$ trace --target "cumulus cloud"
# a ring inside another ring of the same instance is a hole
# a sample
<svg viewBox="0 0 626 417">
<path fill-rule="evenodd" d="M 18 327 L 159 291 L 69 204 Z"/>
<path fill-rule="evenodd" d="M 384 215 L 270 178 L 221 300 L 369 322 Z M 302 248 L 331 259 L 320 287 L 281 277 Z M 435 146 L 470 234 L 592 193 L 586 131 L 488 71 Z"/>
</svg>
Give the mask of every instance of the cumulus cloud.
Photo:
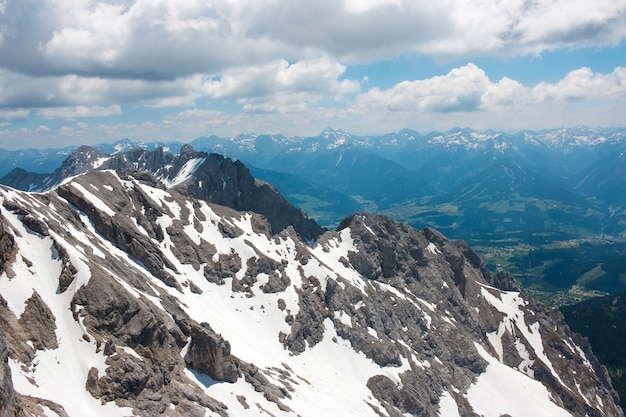
<svg viewBox="0 0 626 417">
<path fill-rule="evenodd" d="M 387 90 L 382 90 L 374 88 L 357 98 L 360 103 L 377 107 L 381 106 L 391 111 L 418 110 L 429 110 L 439 112 L 464 111 L 476 111 L 481 105 L 481 97 L 490 82 L 484 71 L 472 64 L 451 70 L 447 75 L 434 77 L 429 79 L 410 81 L 404 81 Z"/>
<path fill-rule="evenodd" d="M 621 67 L 615 68 L 613 72 L 608 74 L 593 73 L 590 68 L 585 67 L 572 71 L 558 83 L 552 84 L 542 82 L 532 89 L 532 96 L 537 100 L 579 100 L 593 98 L 601 98 L 607 101 L 626 98 L 626 67 Z"/>
<path fill-rule="evenodd" d="M 392 111 L 413 111 L 424 110 L 438 113 L 457 112 L 500 111 L 551 102 L 562 102 L 570 100 L 592 100 L 598 98 L 607 101 L 618 101 L 626 99 L 626 68 L 618 67 L 612 73 L 606 74 L 593 73 L 589 68 L 582 68 L 572 71 L 557 83 L 540 83 L 535 86 L 525 86 L 519 82 L 506 77 L 496 82 L 492 81 L 483 70 L 470 63 L 464 66 L 452 69 L 448 74 L 421 80 L 404 81 L 386 90 L 373 88 L 357 97 L 357 105 L 375 109 L 383 108 Z"/>
<path fill-rule="evenodd" d="M 250 98 L 269 95 L 277 93 L 291 93 L 307 91 L 311 92 L 316 91 L 325 94 L 344 94 L 359 91 L 360 87 L 358 83 L 349 80 L 337 81 L 347 67 L 334 60 L 323 58 L 322 59 L 304 60 L 291 64 L 284 60 L 278 60 L 262 66 L 252 66 L 231 71 L 224 74 L 217 80 L 209 80 L 203 86 L 202 91 L 209 96 L 216 98 L 230 97 L 239 98 Z"/>
<path fill-rule="evenodd" d="M 106 103 L 128 104 L 149 107 L 192 107 L 203 97 L 218 100 L 235 100 L 247 108 L 265 106 L 272 102 L 280 108 L 279 102 L 291 101 L 289 106 L 298 101 L 311 104 L 328 97 L 338 100 L 345 96 L 360 91 L 360 83 L 349 79 L 341 79 L 346 67 L 337 61 L 329 58 L 320 58 L 289 63 L 285 60 L 278 60 L 265 64 L 232 69 L 216 77 L 199 74 L 173 80 L 112 79 L 74 75 L 37 77 L 0 69 L 0 106 L 11 107 L 51 108 L 50 112 L 39 112 L 44 116 L 60 113 L 53 108 L 79 106 L 102 106 Z"/>
<path fill-rule="evenodd" d="M 209 97 L 218 99 L 225 98 L 234 99 L 243 106 L 243 111 L 263 113 L 303 111 L 311 105 L 329 97 L 340 100 L 345 96 L 360 91 L 361 87 L 358 82 L 346 79 L 339 80 L 347 67 L 338 62 L 327 58 L 320 59 L 304 60 L 291 64 L 284 60 L 275 61 L 265 65 L 253 66 L 226 72 L 219 79 L 206 81 L 202 87 L 202 93 Z"/>
<path fill-rule="evenodd" d="M 123 114 L 120 105 L 113 105 L 108 107 L 96 106 L 84 106 L 62 107 L 57 107 L 41 109 L 37 113 L 38 117 L 49 119 L 57 119 L 55 118 L 70 119 L 92 117 L 105 117 Z"/>
<path fill-rule="evenodd" d="M 30 109 L 0 109 L 0 119 L 11 121 L 18 120 L 22 120 L 27 118 L 31 111 Z"/>
<path fill-rule="evenodd" d="M 325 55 L 344 62 L 368 62 L 407 53 L 426 54 L 443 57 L 463 57 L 484 54 L 518 55 L 539 53 L 558 48 L 616 44 L 626 37 L 626 0 L 559 0 L 530 2 L 522 0 L 500 1 L 482 1 L 370 0 L 364 1 L 310 0 L 185 0 L 86 1 L 52 0 L 47 1 L 14 0 L 3 3 L 4 13 L 0 13 L 0 31 L 4 39 L 0 44 L 0 66 L 15 72 L 40 76 L 80 75 L 85 77 L 154 80 L 172 80 L 198 74 L 219 74 L 230 69 L 252 65 L 266 65 L 283 58 L 292 63 Z"/>
<path fill-rule="evenodd" d="M 0 69 L 0 107 L 24 108 L 28 107 L 35 108 L 103 105 L 103 103 L 115 103 L 139 105 L 153 107 L 162 107 L 174 105 L 191 105 L 198 96 L 201 83 L 201 79 L 197 77 L 162 81 L 155 81 L 120 79 L 111 79 L 73 75 L 39 77 L 27 75 Z"/>
<path fill-rule="evenodd" d="M 62 75 L 73 74 L 92 77 L 152 80 L 175 79 L 197 73 L 217 72 L 229 67 L 277 58 L 284 49 L 263 39 L 246 36 L 244 23 L 247 6 L 241 2 L 188 0 L 183 2 L 172 0 L 139 0 L 127 2 L 49 0 L 32 7 L 31 1 L 11 1 L 5 17 L 0 17 L 1 32 L 10 33 L 10 41 L 0 45 L 0 65 L 11 70 L 32 75 Z"/>
</svg>

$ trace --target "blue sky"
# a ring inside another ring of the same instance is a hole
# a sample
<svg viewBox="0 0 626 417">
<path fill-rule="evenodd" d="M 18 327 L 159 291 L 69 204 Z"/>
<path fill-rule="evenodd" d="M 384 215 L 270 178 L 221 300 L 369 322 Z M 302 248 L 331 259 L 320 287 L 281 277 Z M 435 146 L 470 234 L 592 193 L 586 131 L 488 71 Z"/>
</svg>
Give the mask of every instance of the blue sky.
<svg viewBox="0 0 626 417">
<path fill-rule="evenodd" d="M 0 148 L 49 147 L 107 142 L 126 137 L 136 140 L 188 140 L 211 134 L 230 136 L 245 132 L 314 135 L 329 125 L 356 134 L 379 134 L 409 128 L 424 132 L 458 126 L 509 131 L 578 125 L 625 126 L 626 91 L 626 0 L 442 0 L 438 1 L 380 0 L 114 0 L 0 0 Z"/>
</svg>

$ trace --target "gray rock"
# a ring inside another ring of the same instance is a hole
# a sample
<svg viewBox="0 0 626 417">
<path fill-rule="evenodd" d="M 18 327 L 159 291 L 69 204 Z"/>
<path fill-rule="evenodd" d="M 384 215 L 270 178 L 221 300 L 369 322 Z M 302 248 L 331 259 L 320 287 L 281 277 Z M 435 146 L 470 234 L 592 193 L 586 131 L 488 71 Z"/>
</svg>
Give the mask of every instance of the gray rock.
<svg viewBox="0 0 626 417">
<path fill-rule="evenodd" d="M 191 329 L 191 340 L 186 359 L 190 367 L 219 381 L 236 382 L 239 376 L 239 362 L 230 353 L 230 344 L 219 335 L 215 333 L 207 323 L 202 323 L 199 325 L 194 325 Z"/>
<path fill-rule="evenodd" d="M 7 232 L 5 228 L 4 220 L 0 216 L 0 274 L 6 270 L 6 268 L 13 258 L 14 258 L 16 249 L 14 240 L 13 235 Z"/>
<path fill-rule="evenodd" d="M 32 295 L 26 302 L 25 310 L 18 321 L 19 325 L 24 329 L 27 338 L 33 345 L 36 350 L 50 349 L 56 349 L 58 345 L 56 333 L 56 318 L 50 309 L 35 290 Z"/>
<path fill-rule="evenodd" d="M 0 330 L 0 417 L 15 417 L 23 415 L 19 399 L 14 390 L 11 375 L 11 371 L 8 365 L 8 356 L 9 352 L 3 332 Z"/>
</svg>

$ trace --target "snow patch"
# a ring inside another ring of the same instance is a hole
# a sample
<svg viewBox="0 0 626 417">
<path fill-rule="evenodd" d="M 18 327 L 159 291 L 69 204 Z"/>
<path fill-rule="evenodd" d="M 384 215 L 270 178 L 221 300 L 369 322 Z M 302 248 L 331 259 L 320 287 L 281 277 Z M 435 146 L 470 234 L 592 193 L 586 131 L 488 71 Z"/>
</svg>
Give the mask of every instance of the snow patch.
<svg viewBox="0 0 626 417">
<path fill-rule="evenodd" d="M 550 392 L 543 384 L 530 378 L 526 375 L 503 364 L 493 357 L 480 344 L 474 343 L 481 357 L 488 362 L 487 369 L 468 390 L 467 397 L 475 412 L 485 417 L 499 417 L 506 414 L 518 417 L 573 417 L 570 413 L 555 404 L 552 400 Z M 507 389 L 503 390 L 502 385 L 505 380 Z"/>
<path fill-rule="evenodd" d="M 442 395 L 439 400 L 439 417 L 461 417 L 456 402 L 452 396 L 449 391 L 445 391 Z"/>
<path fill-rule="evenodd" d="M 426 248 L 429 252 L 435 255 L 441 254 L 440 250 L 437 247 L 434 243 L 430 242 L 429 243 Z"/>
<path fill-rule="evenodd" d="M 186 162 L 174 178 L 170 180 L 166 178 L 161 178 L 167 188 L 170 188 L 180 184 L 190 179 L 200 165 L 201 166 L 206 160 L 206 158 L 195 158 Z"/>
<path fill-rule="evenodd" d="M 94 205 L 97 209 L 105 213 L 112 218 L 115 214 L 115 211 L 110 208 L 107 204 L 80 184 L 74 181 L 75 182 L 71 182 L 71 186 L 75 188 L 82 193 L 84 197 L 88 199 L 90 203 Z"/>
<path fill-rule="evenodd" d="M 482 296 L 499 311 L 505 314 L 503 322 L 511 335 L 521 334 L 527 342 L 537 358 L 546 365 L 553 375 L 565 388 L 570 389 L 562 380 L 544 351 L 543 342 L 539 329 L 540 325 L 538 321 L 530 325 L 526 322 L 527 316 L 521 308 L 528 303 L 520 296 L 519 292 L 506 292 L 498 290 L 480 283 Z M 490 292 L 492 291 L 498 291 L 499 298 Z M 523 352 L 519 346 L 518 351 L 524 359 Z"/>
</svg>

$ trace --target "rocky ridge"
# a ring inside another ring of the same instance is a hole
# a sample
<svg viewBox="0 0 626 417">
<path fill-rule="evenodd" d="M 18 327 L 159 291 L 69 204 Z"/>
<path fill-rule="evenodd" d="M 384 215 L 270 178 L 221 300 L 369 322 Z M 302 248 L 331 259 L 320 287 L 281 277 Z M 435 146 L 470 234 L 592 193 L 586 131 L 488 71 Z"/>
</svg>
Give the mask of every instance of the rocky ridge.
<svg viewBox="0 0 626 417">
<path fill-rule="evenodd" d="M 95 170 L 121 170 L 125 172 L 144 172 L 152 174 L 169 188 L 173 188 L 189 196 L 232 208 L 241 211 L 252 211 L 263 215 L 267 218 L 274 233 L 278 233 L 291 225 L 300 236 L 307 240 L 314 240 L 325 231 L 313 219 L 308 219 L 305 213 L 289 204 L 272 185 L 255 179 L 240 161 L 234 161 L 217 154 L 195 151 L 191 145 L 183 145 L 178 155 L 167 153 L 161 147 L 151 150 L 139 148 L 117 153 L 111 155 L 87 146 L 81 146 L 66 159 L 60 167 L 50 174 L 30 173 L 18 167 L 2 178 L 2 183 L 16 189 L 33 192 L 43 192 L 55 188 L 71 177 Z"/>
<path fill-rule="evenodd" d="M 158 179 L 146 171 L 112 170 L 89 172 L 41 195 L 0 187 L 3 204 L 0 226 L 0 297 L 0 360 L 0 398 L 7 398 L 8 411 L 20 416 L 27 407 L 38 407 L 32 415 L 129 415 L 212 416 L 269 414 L 311 416 L 323 414 L 394 416 L 555 415 L 622 416 L 605 369 L 597 362 L 585 340 L 570 332 L 559 313 L 528 298 L 508 273 L 490 274 L 478 256 L 462 241 L 451 242 L 434 229 L 417 230 L 382 216 L 360 213 L 343 220 L 337 231 L 324 233 L 315 243 L 306 244 L 290 226 L 276 233 L 267 218 L 191 197 L 214 177 L 198 177 L 203 186 L 173 187 L 171 183 L 188 184 L 179 173 L 206 162 L 189 148 L 186 160 L 165 163 Z M 226 168 L 221 178 L 234 180 L 238 169 L 232 161 L 215 158 Z M 237 181 L 242 196 L 247 190 L 245 181 Z M 158 162 L 159 154 L 143 154 Z"/>
</svg>

